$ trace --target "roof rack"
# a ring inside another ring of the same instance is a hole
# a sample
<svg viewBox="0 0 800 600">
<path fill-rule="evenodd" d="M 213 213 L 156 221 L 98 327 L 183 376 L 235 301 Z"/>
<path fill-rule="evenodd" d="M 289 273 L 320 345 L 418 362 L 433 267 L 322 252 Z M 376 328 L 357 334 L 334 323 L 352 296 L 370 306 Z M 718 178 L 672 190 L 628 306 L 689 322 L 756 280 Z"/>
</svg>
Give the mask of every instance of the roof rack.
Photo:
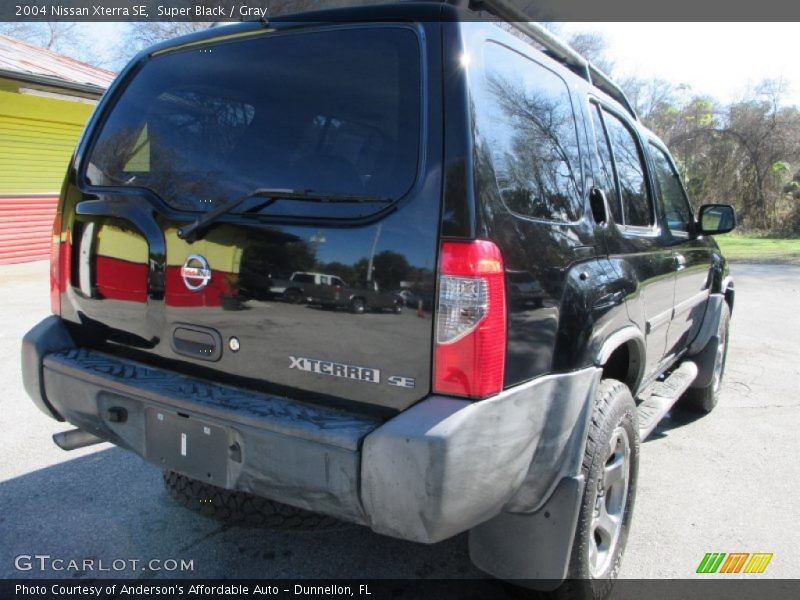
<svg viewBox="0 0 800 600">
<path fill-rule="evenodd" d="M 487 0 L 443 0 L 448 4 L 475 11 L 485 11 L 512 25 L 526 34 L 545 49 L 550 56 L 562 63 L 591 84 L 615 100 L 625 108 L 633 118 L 639 120 L 635 110 L 622 89 L 606 74 L 581 55 L 567 43 L 536 22 L 529 21 L 531 16 L 515 4 L 525 4 L 524 0 Z M 528 2 L 531 6 L 535 6 L 536 2 Z"/>
</svg>

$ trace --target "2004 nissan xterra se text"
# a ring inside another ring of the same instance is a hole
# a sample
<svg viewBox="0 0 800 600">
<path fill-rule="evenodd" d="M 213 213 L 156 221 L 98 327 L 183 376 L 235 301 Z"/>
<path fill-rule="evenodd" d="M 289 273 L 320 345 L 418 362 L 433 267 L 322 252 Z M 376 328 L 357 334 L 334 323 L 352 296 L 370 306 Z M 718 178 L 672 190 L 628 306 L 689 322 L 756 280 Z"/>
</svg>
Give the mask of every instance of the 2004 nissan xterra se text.
<svg viewBox="0 0 800 600">
<path fill-rule="evenodd" d="M 582 595 L 603 596 L 618 571 L 631 520 L 640 443 L 677 401 L 694 410 L 709 412 L 718 401 L 735 288 L 712 234 L 732 230 L 736 218 L 730 205 L 704 205 L 695 219 L 674 162 L 663 143 L 642 125 L 621 91 L 606 76 L 543 28 L 518 22 L 504 1 L 490 1 L 480 15 L 467 6 L 428 2 L 350 9 L 215 28 L 148 49 L 133 59 L 99 103 L 67 172 L 54 229 L 51 280 L 53 314 L 26 335 L 21 356 L 26 389 L 42 412 L 79 428 L 55 436 L 64 450 L 108 440 L 164 468 L 166 484 L 177 498 L 212 497 L 208 510 L 332 516 L 410 541 L 433 543 L 469 530 L 470 555 L 477 566 L 495 576 L 546 589 L 583 580 Z M 281 291 L 296 272 L 319 276 L 314 285 L 368 286 L 419 300 L 390 312 L 327 310 Z"/>
</svg>

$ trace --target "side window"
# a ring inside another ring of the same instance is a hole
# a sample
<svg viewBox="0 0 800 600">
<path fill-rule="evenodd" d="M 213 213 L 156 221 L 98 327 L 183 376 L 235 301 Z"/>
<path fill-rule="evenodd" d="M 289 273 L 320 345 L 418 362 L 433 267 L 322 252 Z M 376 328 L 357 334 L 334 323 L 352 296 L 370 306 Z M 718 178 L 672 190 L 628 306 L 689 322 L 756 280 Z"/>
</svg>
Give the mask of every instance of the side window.
<svg viewBox="0 0 800 600">
<path fill-rule="evenodd" d="M 641 151 L 634 135 L 627 126 L 618 117 L 604 110 L 603 117 L 613 153 L 614 163 L 619 183 L 623 222 L 626 226 L 648 227 L 654 223 L 651 201 L 649 197 Z"/>
<path fill-rule="evenodd" d="M 663 204 L 667 225 L 671 232 L 680 232 L 685 233 L 689 231 L 689 226 L 693 219 L 693 215 L 678 174 L 675 170 L 671 161 L 661 148 L 651 143 L 650 147 L 655 169 L 655 173 L 658 185 L 660 199 Z"/>
<path fill-rule="evenodd" d="M 610 147 L 601 116 L 601 110 L 599 106 L 592 104 L 590 111 L 592 116 L 596 138 L 598 155 L 600 159 L 600 172 L 596 174 L 596 185 L 604 191 L 611 212 L 615 222 L 619 224 L 623 223 L 620 203 L 613 168 L 613 164 Z"/>
<path fill-rule="evenodd" d="M 573 222 L 579 219 L 582 205 L 582 191 L 579 148 L 575 118 L 567 85 L 559 75 L 509 48 L 489 42 L 485 48 L 485 63 L 484 76 L 474 92 L 474 97 L 482 148 L 491 158 L 501 196 L 508 209 L 521 215 L 550 221 Z"/>
</svg>

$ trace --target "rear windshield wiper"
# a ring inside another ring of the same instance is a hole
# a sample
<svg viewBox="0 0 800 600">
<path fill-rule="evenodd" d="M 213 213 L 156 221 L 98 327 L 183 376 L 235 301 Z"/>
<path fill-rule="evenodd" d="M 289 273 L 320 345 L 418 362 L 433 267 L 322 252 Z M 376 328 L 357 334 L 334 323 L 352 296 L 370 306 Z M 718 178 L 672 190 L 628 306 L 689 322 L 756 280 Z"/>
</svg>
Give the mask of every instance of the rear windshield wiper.
<svg viewBox="0 0 800 600">
<path fill-rule="evenodd" d="M 194 222 L 178 230 L 177 234 L 179 238 L 192 242 L 200 238 L 203 231 L 220 217 L 232 211 L 247 200 L 257 197 L 265 198 L 267 200 L 257 208 L 262 209 L 279 200 L 288 200 L 325 203 L 392 203 L 391 198 L 364 195 L 330 194 L 306 190 L 277 189 L 261 188 L 223 203 L 198 217 Z"/>
</svg>

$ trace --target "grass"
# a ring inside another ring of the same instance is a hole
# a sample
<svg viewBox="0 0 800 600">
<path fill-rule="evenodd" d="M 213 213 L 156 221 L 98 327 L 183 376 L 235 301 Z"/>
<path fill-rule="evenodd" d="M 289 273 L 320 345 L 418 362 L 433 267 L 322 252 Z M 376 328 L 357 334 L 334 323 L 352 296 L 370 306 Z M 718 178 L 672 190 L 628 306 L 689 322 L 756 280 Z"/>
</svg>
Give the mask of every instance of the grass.
<svg viewBox="0 0 800 600">
<path fill-rule="evenodd" d="M 731 233 L 715 237 L 724 256 L 731 261 L 746 262 L 800 264 L 800 238 L 791 239 L 772 237 L 762 234 L 744 234 Z"/>
</svg>

